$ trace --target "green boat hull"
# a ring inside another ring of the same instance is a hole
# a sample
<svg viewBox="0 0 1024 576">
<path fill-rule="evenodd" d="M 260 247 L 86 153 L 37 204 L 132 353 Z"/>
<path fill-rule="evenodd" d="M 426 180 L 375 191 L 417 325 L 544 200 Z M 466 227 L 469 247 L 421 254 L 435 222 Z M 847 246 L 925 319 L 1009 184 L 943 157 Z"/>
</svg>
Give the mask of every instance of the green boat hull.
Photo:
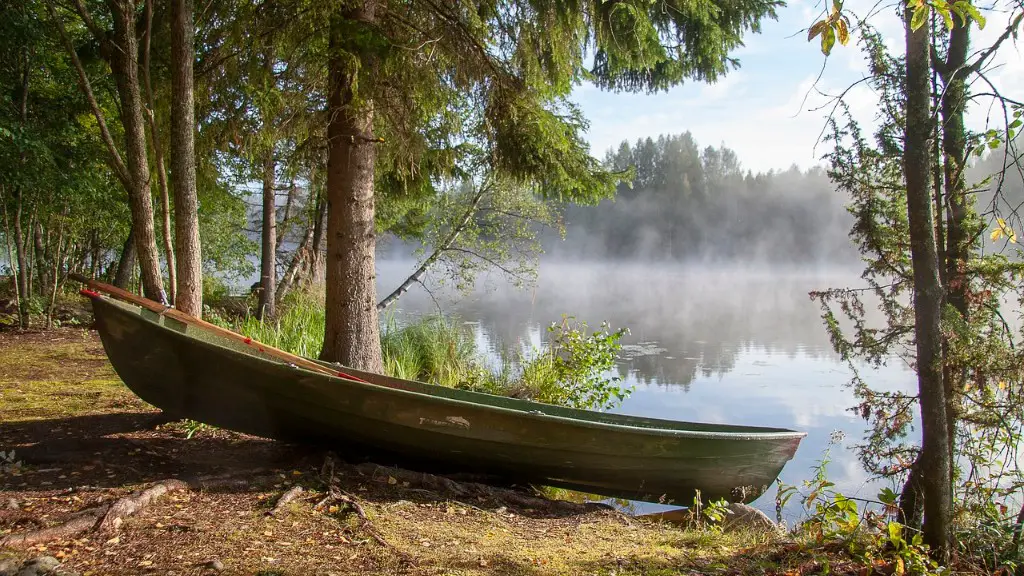
<svg viewBox="0 0 1024 576">
<path fill-rule="evenodd" d="M 97 295 L 92 300 L 98 331 L 112 365 L 125 384 L 143 400 L 174 415 L 249 434 L 287 441 L 325 443 L 344 451 L 368 451 L 460 470 L 493 474 L 520 480 L 554 485 L 617 498 L 689 505 L 698 489 L 704 499 L 752 500 L 765 491 L 793 456 L 804 434 L 784 429 L 692 423 L 583 411 L 398 379 L 346 368 L 346 372 L 373 383 L 369 384 L 322 374 L 285 364 L 246 345 L 157 314 Z"/>
</svg>

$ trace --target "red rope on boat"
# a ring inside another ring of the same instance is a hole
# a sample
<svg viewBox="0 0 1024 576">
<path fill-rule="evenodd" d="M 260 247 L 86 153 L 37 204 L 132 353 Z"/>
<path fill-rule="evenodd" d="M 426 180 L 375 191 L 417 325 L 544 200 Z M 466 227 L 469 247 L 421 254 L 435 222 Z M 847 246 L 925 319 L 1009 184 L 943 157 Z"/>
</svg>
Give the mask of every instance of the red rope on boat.
<svg viewBox="0 0 1024 576">
<path fill-rule="evenodd" d="M 97 298 L 101 296 L 98 292 L 91 290 L 87 288 L 80 289 L 80 294 L 87 297 L 93 298 Z"/>
</svg>

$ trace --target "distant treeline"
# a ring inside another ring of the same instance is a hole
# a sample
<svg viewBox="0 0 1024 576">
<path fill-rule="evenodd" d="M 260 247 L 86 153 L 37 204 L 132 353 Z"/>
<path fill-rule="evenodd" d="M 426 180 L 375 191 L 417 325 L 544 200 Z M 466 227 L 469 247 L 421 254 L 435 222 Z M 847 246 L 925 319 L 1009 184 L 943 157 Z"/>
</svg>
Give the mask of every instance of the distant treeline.
<svg viewBox="0 0 1024 576">
<path fill-rule="evenodd" d="M 847 199 L 835 190 L 823 169 L 773 171 L 755 174 L 744 170 L 735 152 L 723 146 L 701 148 L 689 132 L 677 135 L 642 139 L 633 144 L 623 141 L 617 150 L 608 151 L 605 162 L 619 170 L 634 166 L 637 173 L 631 186 L 620 185 L 616 199 L 603 201 L 597 207 L 567 206 L 565 212 L 567 236 L 564 242 L 545 241 L 548 253 L 557 258 L 699 261 L 753 261 L 801 264 L 852 263 L 858 256 L 847 235 L 854 220 L 843 207 Z"/>
</svg>

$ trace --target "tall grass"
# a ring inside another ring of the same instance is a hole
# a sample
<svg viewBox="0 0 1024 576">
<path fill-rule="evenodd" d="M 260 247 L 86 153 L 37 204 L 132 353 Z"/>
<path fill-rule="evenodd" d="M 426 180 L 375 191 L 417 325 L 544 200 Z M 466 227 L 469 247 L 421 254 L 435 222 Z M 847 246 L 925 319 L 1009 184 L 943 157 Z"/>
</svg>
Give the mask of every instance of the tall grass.
<svg viewBox="0 0 1024 576">
<path fill-rule="evenodd" d="M 617 378 L 604 378 L 601 374 L 613 366 L 616 337 L 603 330 L 587 336 L 585 322 L 567 331 L 564 320 L 560 331 L 554 331 L 553 347 L 512 356 L 501 354 L 498 369 L 488 369 L 471 333 L 455 320 L 434 314 L 401 325 L 393 316 L 385 321 L 381 335 L 382 356 L 384 372 L 392 377 L 427 382 L 444 386 L 583 408 L 605 408 L 624 398 L 625 393 L 615 385 Z M 324 328 L 324 308 L 321 300 L 309 294 L 296 292 L 278 306 L 280 314 L 275 318 L 261 321 L 250 315 L 231 321 L 209 314 L 209 319 L 263 343 L 304 357 L 317 357 L 322 347 Z"/>
<path fill-rule="evenodd" d="M 322 302 L 310 295 L 295 292 L 284 299 L 279 308 L 284 312 L 272 319 L 260 320 L 250 314 L 243 317 L 233 328 L 240 333 L 253 339 L 300 356 L 314 358 L 318 356 L 323 344 L 325 316 Z"/>
<path fill-rule="evenodd" d="M 449 387 L 463 387 L 478 377 L 481 367 L 479 355 L 471 335 L 453 320 L 438 315 L 421 318 L 410 324 L 401 327 L 393 319 L 388 321 L 381 335 L 382 354 L 385 372 L 393 376 L 406 379 L 425 381 Z"/>
</svg>

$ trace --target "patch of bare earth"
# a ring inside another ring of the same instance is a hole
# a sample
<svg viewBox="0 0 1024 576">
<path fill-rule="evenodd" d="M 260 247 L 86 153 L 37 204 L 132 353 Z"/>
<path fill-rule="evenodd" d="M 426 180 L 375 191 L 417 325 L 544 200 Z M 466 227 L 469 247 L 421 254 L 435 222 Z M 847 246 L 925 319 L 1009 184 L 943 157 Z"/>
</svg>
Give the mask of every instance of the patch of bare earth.
<svg viewBox="0 0 1024 576">
<path fill-rule="evenodd" d="M 15 450 L 17 462 L 0 467 L 0 559 L 51 555 L 81 574 L 109 575 L 288 574 L 532 575 L 537 574 L 811 574 L 822 568 L 810 553 L 776 535 L 726 534 L 683 529 L 630 517 L 601 506 L 546 500 L 526 487 L 485 485 L 472 478 L 445 477 L 346 461 L 321 448 L 291 445 L 221 430 L 189 427 L 180 422 L 168 422 L 159 411 L 139 400 L 116 379 L 93 332 L 65 330 L 48 333 L 0 334 L 0 451 Z M 844 562 L 833 558 L 831 571 L 844 572 Z"/>
</svg>

